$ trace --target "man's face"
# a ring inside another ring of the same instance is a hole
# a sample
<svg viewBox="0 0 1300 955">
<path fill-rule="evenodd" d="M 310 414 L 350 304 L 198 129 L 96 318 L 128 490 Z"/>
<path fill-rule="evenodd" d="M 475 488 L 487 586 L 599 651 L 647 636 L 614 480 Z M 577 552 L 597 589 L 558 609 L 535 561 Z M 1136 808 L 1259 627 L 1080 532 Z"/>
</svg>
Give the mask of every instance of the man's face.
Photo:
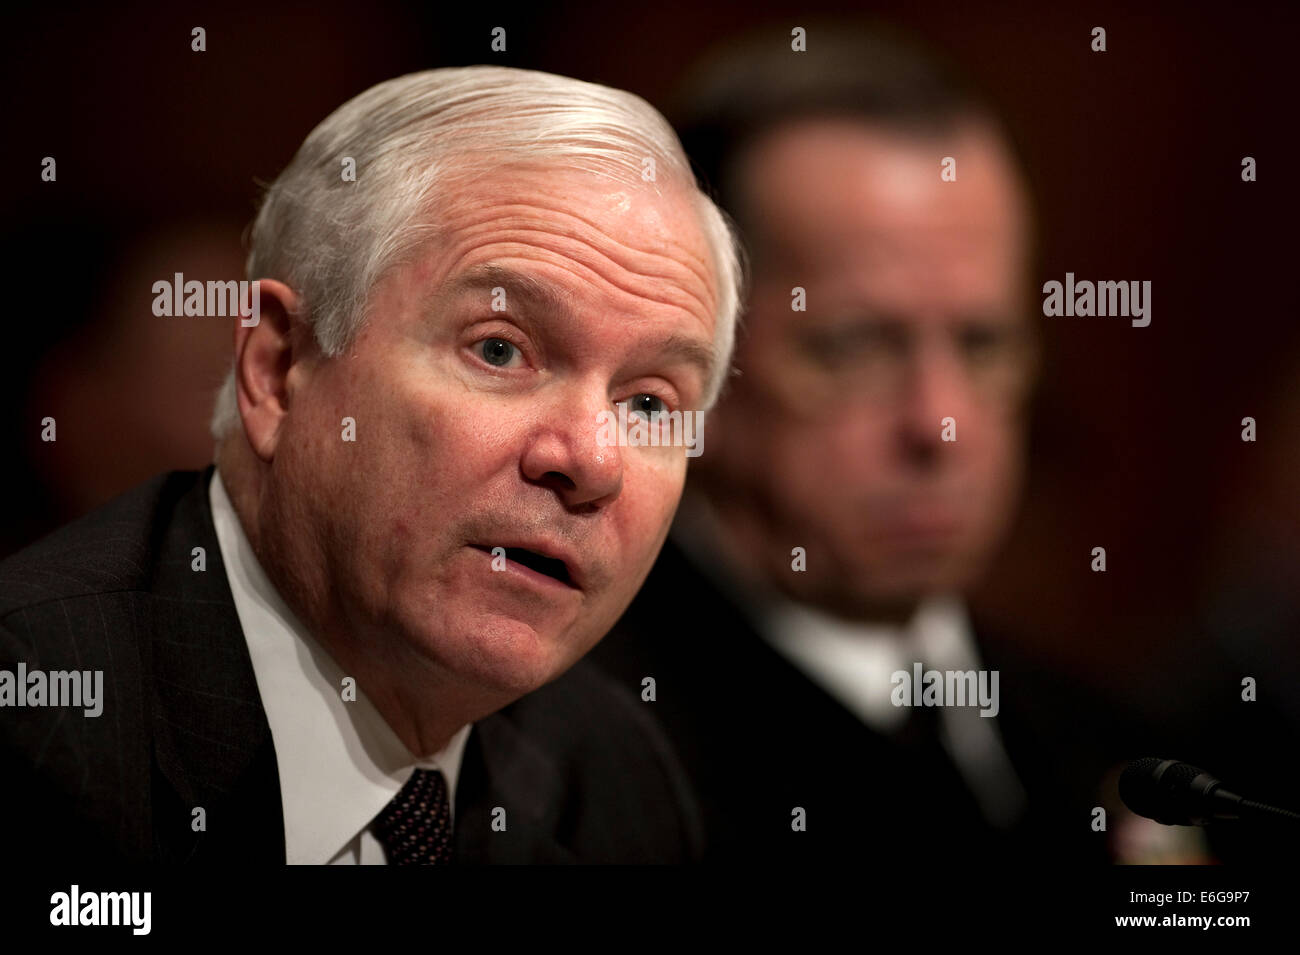
<svg viewBox="0 0 1300 955">
<path fill-rule="evenodd" d="M 679 191 L 618 185 L 561 167 L 515 166 L 475 179 L 437 209 L 438 237 L 373 288 L 368 321 L 348 354 L 312 363 L 295 388 L 274 465 L 282 501 L 298 494 L 294 508 L 317 539 L 326 577 L 350 632 L 381 635 L 365 651 L 421 661 L 489 692 L 526 693 L 559 675 L 598 641 L 630 602 L 662 544 L 682 489 L 687 461 L 683 448 L 602 446 L 597 416 L 625 400 L 644 410 L 699 409 L 710 370 L 699 362 L 712 351 L 718 280 L 695 209 Z M 345 416 L 356 421 L 355 443 L 340 440 Z"/>
<path fill-rule="evenodd" d="M 755 284 L 737 361 L 741 374 L 711 419 L 711 453 L 700 460 L 731 489 L 723 506 L 750 528 L 750 546 L 762 551 L 767 571 L 795 595 L 853 615 L 905 608 L 927 593 L 963 587 L 980 567 L 1003 528 L 1018 490 L 1022 436 L 1019 415 L 1031 363 L 1024 295 L 1025 210 L 1012 167 L 995 137 L 977 125 L 943 139 L 916 139 L 849 121 L 812 120 L 780 128 L 757 142 L 737 170 L 755 245 Z M 807 549 L 807 572 L 790 572 L 791 548 Z M 941 158 L 956 158 L 956 182 L 941 180 Z M 806 289 L 806 311 L 792 310 L 792 288 Z M 943 418 L 953 418 L 956 441 L 943 441 Z"/>
</svg>

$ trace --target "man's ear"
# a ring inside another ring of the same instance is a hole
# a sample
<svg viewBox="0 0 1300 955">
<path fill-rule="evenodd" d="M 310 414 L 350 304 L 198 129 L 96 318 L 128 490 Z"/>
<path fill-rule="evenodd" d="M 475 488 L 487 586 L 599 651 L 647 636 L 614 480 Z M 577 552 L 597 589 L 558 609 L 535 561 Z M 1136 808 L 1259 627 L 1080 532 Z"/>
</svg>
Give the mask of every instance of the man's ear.
<svg viewBox="0 0 1300 955">
<path fill-rule="evenodd" d="M 288 286 L 276 280 L 261 279 L 256 284 L 259 306 L 258 321 L 248 326 L 242 320 L 235 325 L 235 376 L 238 405 L 247 439 L 257 456 L 268 463 L 273 459 L 282 425 L 289 409 L 293 386 L 298 376 L 290 376 L 291 369 L 306 358 L 303 349 L 312 336 L 300 317 L 300 297 Z"/>
</svg>

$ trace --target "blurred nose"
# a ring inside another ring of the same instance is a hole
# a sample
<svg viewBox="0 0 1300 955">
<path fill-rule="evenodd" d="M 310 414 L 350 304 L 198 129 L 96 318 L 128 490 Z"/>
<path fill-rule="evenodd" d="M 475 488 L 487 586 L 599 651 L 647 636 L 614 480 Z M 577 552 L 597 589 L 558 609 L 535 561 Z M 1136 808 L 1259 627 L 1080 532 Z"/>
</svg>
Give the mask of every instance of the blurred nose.
<svg viewBox="0 0 1300 955">
<path fill-rule="evenodd" d="M 952 350 L 936 343 L 930 343 L 913 354 L 905 375 L 899 411 L 900 436 L 906 453 L 915 463 L 931 465 L 936 461 L 940 452 L 961 442 L 963 421 L 970 409 L 970 394 L 964 368 Z M 945 418 L 952 418 L 956 440 L 951 442 L 943 440 Z"/>
<path fill-rule="evenodd" d="M 530 482 L 553 490 L 568 509 L 578 511 L 598 510 L 613 502 L 621 491 L 623 476 L 622 449 L 616 445 L 601 442 L 600 412 L 612 409 L 603 387 L 576 384 L 557 391 L 529 439 L 521 464 L 523 475 Z"/>
</svg>

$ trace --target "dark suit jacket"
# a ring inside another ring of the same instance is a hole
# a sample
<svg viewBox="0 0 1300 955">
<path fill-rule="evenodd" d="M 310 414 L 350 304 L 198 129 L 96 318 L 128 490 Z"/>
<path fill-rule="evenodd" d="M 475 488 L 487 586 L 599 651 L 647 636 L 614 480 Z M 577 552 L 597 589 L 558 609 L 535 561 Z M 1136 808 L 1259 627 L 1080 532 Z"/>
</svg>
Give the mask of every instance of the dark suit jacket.
<svg viewBox="0 0 1300 955">
<path fill-rule="evenodd" d="M 705 817 L 706 859 L 735 861 L 936 860 L 943 863 L 980 865 L 1017 859 L 1106 861 L 1105 835 L 1090 828 L 1106 767 L 1129 756 L 1110 743 L 1119 735 L 1112 709 L 1069 681 L 1002 646 L 979 641 L 985 668 L 1000 670 L 1000 712 L 996 718 L 1008 753 L 1028 792 L 1028 814 L 1007 831 L 991 827 L 928 724 L 937 720 L 936 708 L 912 709 L 907 730 L 895 737 L 880 736 L 795 667 L 756 632 L 747 617 L 670 539 L 636 600 L 591 657 L 632 692 L 640 692 L 643 677 L 655 677 L 657 700 L 652 705 L 695 783 Z M 791 829 L 795 806 L 806 811 L 806 832 Z"/>
<path fill-rule="evenodd" d="M 103 713 L 92 719 L 71 708 L 0 708 L 0 802 L 7 850 L 46 859 L 154 863 L 284 863 L 285 847 L 276 753 L 218 547 L 208 499 L 208 470 L 162 475 L 0 563 L 0 669 L 104 670 Z M 699 818 L 672 752 L 638 703 L 629 701 L 590 665 L 582 661 L 561 678 L 474 725 L 468 741 L 456 794 L 455 854 L 461 862 L 640 862 L 693 860 L 700 852 Z M 507 831 L 493 832 L 489 823 L 494 806 L 507 808 Z M 207 571 L 191 570 L 193 547 L 206 548 Z M 206 810 L 206 832 L 191 831 L 192 809 Z"/>
</svg>

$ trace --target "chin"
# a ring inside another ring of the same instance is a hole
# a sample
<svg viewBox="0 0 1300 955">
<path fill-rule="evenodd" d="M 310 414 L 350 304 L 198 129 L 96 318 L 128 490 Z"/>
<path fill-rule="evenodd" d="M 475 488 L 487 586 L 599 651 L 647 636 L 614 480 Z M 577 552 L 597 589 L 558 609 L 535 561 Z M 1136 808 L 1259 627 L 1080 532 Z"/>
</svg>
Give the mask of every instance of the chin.
<svg viewBox="0 0 1300 955">
<path fill-rule="evenodd" d="M 921 571 L 915 574 L 896 577 L 888 581 L 884 586 L 873 589 L 872 597 L 882 602 L 901 603 L 912 603 L 919 602 L 931 597 L 946 595 L 962 596 L 968 584 L 966 575 L 955 573 L 938 573 Z"/>
<path fill-rule="evenodd" d="M 462 641 L 448 653 L 439 654 L 443 661 L 457 673 L 495 691 L 522 696 L 553 680 L 572 664 L 574 655 L 570 650 L 573 641 L 572 632 L 553 627 L 542 627 L 507 616 L 490 615 L 467 623 L 462 630 Z"/>
</svg>

